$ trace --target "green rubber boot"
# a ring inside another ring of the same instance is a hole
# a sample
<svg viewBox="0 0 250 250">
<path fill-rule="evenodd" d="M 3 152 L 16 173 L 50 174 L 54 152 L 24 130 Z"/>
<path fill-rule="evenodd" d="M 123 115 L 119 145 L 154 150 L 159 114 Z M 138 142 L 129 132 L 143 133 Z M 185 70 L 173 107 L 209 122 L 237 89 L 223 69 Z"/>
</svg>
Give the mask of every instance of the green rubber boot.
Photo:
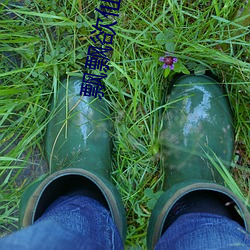
<svg viewBox="0 0 250 250">
<path fill-rule="evenodd" d="M 234 203 L 241 215 L 239 222 L 246 230 L 250 230 L 250 216 L 246 207 L 238 197 L 224 186 L 224 182 L 221 176 L 216 169 L 211 163 L 211 158 L 215 159 L 214 154 L 224 163 L 228 169 L 232 159 L 234 143 L 234 134 L 231 110 L 226 96 L 217 83 L 212 79 L 206 76 L 194 76 L 193 75 L 180 77 L 173 85 L 169 100 L 170 106 L 163 117 L 163 126 L 160 137 L 161 143 L 161 160 L 165 170 L 164 185 L 164 192 L 157 202 L 152 212 L 149 224 L 147 241 L 148 249 L 154 249 L 158 241 L 166 228 L 171 215 L 170 211 L 179 200 L 188 194 L 198 191 L 206 196 L 206 191 L 215 192 L 211 195 L 219 196 L 224 200 L 230 201 L 228 204 Z"/>
<path fill-rule="evenodd" d="M 95 99 L 91 97 L 86 97 L 80 96 L 81 78 L 72 78 L 67 82 L 65 80 L 58 90 L 57 99 L 53 101 L 50 109 L 52 118 L 48 124 L 45 139 L 45 152 L 50 168 L 50 174 L 46 177 L 29 187 L 23 195 L 20 204 L 19 226 L 22 228 L 32 224 L 42 215 L 48 206 L 60 196 L 74 192 L 80 192 L 96 199 L 109 209 L 122 238 L 125 242 L 126 232 L 126 217 L 124 207 L 120 195 L 110 180 L 111 154 L 111 140 L 112 126 L 108 109 L 104 100 Z"/>
</svg>

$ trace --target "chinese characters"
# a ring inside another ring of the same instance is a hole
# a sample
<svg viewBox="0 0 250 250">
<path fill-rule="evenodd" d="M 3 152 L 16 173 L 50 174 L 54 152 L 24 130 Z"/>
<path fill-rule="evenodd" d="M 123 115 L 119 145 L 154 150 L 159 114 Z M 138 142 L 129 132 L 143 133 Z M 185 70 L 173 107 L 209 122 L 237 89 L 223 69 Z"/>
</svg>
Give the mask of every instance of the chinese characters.
<svg viewBox="0 0 250 250">
<path fill-rule="evenodd" d="M 113 30 L 113 26 L 117 24 L 117 21 L 111 22 L 110 16 L 118 16 L 120 15 L 114 12 L 119 10 L 121 0 L 100 0 L 101 2 L 100 9 L 96 8 L 94 9 L 102 15 L 101 18 L 98 17 L 95 25 L 91 25 L 96 29 L 90 33 L 95 34 L 96 32 L 96 37 L 90 37 L 92 41 L 96 44 L 97 42 L 101 44 L 99 46 L 89 46 L 86 60 L 85 64 L 85 68 L 92 70 L 100 70 L 100 75 L 91 74 L 87 73 L 83 73 L 83 78 L 81 86 L 80 95 L 89 96 L 99 97 L 100 100 L 105 95 L 102 91 L 105 87 L 100 80 L 107 77 L 106 73 L 109 68 L 108 63 L 110 60 L 107 54 L 111 52 L 112 48 L 108 44 L 112 44 L 114 36 L 117 33 Z M 112 6 L 103 5 L 103 2 L 111 3 Z"/>
</svg>

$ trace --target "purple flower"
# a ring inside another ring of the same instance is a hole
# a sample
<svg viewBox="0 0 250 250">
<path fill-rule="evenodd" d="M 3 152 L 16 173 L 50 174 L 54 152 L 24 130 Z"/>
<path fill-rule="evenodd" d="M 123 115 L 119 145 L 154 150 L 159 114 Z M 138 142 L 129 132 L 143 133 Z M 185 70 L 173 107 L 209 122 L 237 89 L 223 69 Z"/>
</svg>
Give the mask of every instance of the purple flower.
<svg viewBox="0 0 250 250">
<path fill-rule="evenodd" d="M 169 67 L 171 71 L 172 70 L 174 69 L 174 64 L 178 61 L 176 57 L 173 57 L 168 54 L 170 53 L 165 53 L 165 57 L 160 57 L 159 60 L 160 61 L 164 63 L 162 67 L 163 68 L 165 69 Z"/>
</svg>

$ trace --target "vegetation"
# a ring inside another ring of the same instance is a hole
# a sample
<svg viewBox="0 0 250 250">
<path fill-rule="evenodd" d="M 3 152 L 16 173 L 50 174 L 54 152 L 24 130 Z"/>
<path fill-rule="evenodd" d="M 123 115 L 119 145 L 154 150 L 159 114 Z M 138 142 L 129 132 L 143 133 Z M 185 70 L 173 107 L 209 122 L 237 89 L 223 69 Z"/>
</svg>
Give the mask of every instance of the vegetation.
<svg viewBox="0 0 250 250">
<path fill-rule="evenodd" d="M 235 150 L 232 174 L 235 179 L 227 178 L 227 185 L 235 190 L 235 180 L 239 187 L 241 196 L 249 205 L 250 193 L 250 90 L 249 27 L 250 9 L 249 2 L 242 0 L 205 1 L 197 0 L 172 1 L 168 0 L 133 0 L 122 0 L 119 17 L 110 17 L 118 22 L 114 27 L 116 34 L 112 47 L 114 51 L 110 57 L 110 69 L 104 83 L 106 87 L 105 100 L 111 109 L 115 127 L 113 157 L 113 170 L 112 177 L 122 196 L 127 213 L 128 229 L 126 245 L 132 249 L 144 249 L 148 221 L 152 209 L 161 192 L 162 170 L 159 164 L 160 149 L 158 137 L 161 126 L 161 112 L 170 106 L 163 102 L 165 91 L 175 72 L 202 74 L 209 71 L 216 75 L 226 90 L 233 110 L 235 125 Z M 41 174 L 41 164 L 45 170 L 43 151 L 43 138 L 46 126 L 49 101 L 56 93 L 61 80 L 71 76 L 82 76 L 89 45 L 95 45 L 89 36 L 99 15 L 95 10 L 101 3 L 97 0 L 35 0 L 15 1 L 3 0 L 0 4 L 0 158 L 0 230 L 3 235 L 15 229 L 17 222 L 17 215 L 19 199 L 27 184 Z M 169 51 L 179 60 L 174 70 L 163 69 L 159 58 Z"/>
</svg>

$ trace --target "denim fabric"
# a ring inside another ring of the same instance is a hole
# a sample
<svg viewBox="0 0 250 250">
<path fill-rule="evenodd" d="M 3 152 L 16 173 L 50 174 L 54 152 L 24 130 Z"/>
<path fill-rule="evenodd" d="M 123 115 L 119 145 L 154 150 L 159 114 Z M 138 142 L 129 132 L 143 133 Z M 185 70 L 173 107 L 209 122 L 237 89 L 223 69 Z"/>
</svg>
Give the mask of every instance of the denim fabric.
<svg viewBox="0 0 250 250">
<path fill-rule="evenodd" d="M 98 202 L 92 198 L 81 196 L 74 196 L 72 197 L 61 197 L 52 204 L 43 215 L 31 226 L 15 233 L 0 239 L 0 249 L 7 250 L 68 250 L 110 250 L 108 249 L 117 250 L 123 249 L 123 244 L 117 228 L 114 223 L 109 211 Z"/>
<path fill-rule="evenodd" d="M 110 250 L 108 249 L 118 250 L 123 249 L 123 244 L 117 228 L 114 223 L 109 212 L 98 202 L 92 198 L 81 196 L 76 196 L 72 197 L 61 197 L 50 206 L 41 218 L 29 227 L 0 239 L 0 249 L 7 250 L 81 250 Z M 156 250 L 196 250 L 217 249 L 232 250 L 230 249 L 245 250 L 250 249 L 250 235 L 237 223 L 225 217 L 211 214 L 199 213 L 189 213 L 181 216 L 173 223 L 163 235 L 156 246 Z"/>
<path fill-rule="evenodd" d="M 226 217 L 213 214 L 201 213 L 189 213 L 181 216 L 167 229 L 160 239 L 156 246 L 155 250 L 197 250 L 218 249 L 229 250 L 233 249 L 242 250 L 250 250 L 250 234 L 245 231 L 237 222 L 231 220 Z"/>
</svg>

